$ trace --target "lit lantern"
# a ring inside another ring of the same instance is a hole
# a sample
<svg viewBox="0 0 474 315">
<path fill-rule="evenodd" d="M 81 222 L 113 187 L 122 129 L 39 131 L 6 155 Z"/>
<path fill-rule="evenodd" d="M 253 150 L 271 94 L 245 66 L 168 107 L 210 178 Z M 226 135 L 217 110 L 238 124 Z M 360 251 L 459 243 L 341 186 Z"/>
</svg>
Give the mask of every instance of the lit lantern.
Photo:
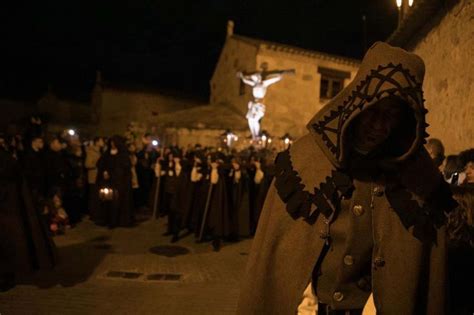
<svg viewBox="0 0 474 315">
<path fill-rule="evenodd" d="M 409 7 L 412 7 L 413 5 L 414 0 L 408 0 Z"/>
<path fill-rule="evenodd" d="M 293 141 L 292 137 L 288 134 L 290 133 L 287 133 L 281 137 L 280 140 L 282 141 L 284 150 L 287 150 L 289 148 Z"/>
<path fill-rule="evenodd" d="M 74 129 L 69 129 L 67 132 L 71 137 L 75 135 L 76 133 Z"/>
<path fill-rule="evenodd" d="M 266 131 L 262 131 L 261 140 L 261 145 L 265 148 L 270 144 L 272 143 L 272 140 L 270 135 Z"/>
<path fill-rule="evenodd" d="M 402 0 L 396 0 L 396 2 L 398 9 L 401 9 L 402 5 Z"/>
<path fill-rule="evenodd" d="M 99 190 L 99 196 L 100 200 L 105 201 L 109 201 L 113 200 L 114 196 L 114 191 L 112 188 L 108 187 L 104 187 Z"/>
<path fill-rule="evenodd" d="M 231 148 L 235 141 L 238 141 L 238 137 L 230 130 L 228 128 L 221 136 L 222 140 L 228 148 Z"/>
</svg>

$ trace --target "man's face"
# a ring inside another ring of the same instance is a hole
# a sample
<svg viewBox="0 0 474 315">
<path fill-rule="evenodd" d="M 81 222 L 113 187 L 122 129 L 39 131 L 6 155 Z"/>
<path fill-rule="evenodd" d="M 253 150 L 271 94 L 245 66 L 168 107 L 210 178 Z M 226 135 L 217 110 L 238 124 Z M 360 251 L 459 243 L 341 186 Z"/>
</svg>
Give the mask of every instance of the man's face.
<svg viewBox="0 0 474 315">
<path fill-rule="evenodd" d="M 474 183 L 474 162 L 471 161 L 467 163 L 465 167 L 466 181 L 468 183 Z"/>
<path fill-rule="evenodd" d="M 59 140 L 55 139 L 50 143 L 50 148 L 52 151 L 59 152 L 62 148 L 62 146 Z"/>
<path fill-rule="evenodd" d="M 150 144 L 152 140 L 151 136 L 144 136 L 142 139 L 143 144 L 146 146 Z"/>
<path fill-rule="evenodd" d="M 36 148 L 38 150 L 42 150 L 44 146 L 44 142 L 43 139 L 39 138 L 38 138 L 34 140 L 32 144 L 34 148 Z"/>
<path fill-rule="evenodd" d="M 105 142 L 104 142 L 103 138 L 99 138 L 101 139 L 98 139 L 97 144 L 96 142 L 97 147 L 101 148 L 105 146 Z"/>
<path fill-rule="evenodd" d="M 384 99 L 378 102 L 380 103 L 374 105 L 360 114 L 359 115 L 354 127 L 355 139 L 355 147 L 363 151 L 369 152 L 373 150 L 387 139 L 392 131 L 398 124 L 401 118 L 401 109 L 397 101 L 389 99 Z"/>
</svg>

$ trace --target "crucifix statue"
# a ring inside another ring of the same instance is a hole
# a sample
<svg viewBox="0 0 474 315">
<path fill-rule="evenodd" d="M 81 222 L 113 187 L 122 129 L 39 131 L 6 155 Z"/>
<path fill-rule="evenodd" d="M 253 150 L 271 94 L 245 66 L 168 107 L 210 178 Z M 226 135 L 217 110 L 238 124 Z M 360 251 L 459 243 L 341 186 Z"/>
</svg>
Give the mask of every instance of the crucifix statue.
<svg viewBox="0 0 474 315">
<path fill-rule="evenodd" d="M 252 91 L 253 99 L 248 104 L 248 111 L 246 116 L 252 136 L 253 140 L 257 140 L 260 134 L 260 122 L 265 114 L 265 105 L 261 102 L 265 96 L 269 86 L 281 80 L 284 74 L 295 73 L 295 69 L 287 70 L 278 70 L 268 71 L 266 63 L 261 66 L 262 70 L 250 73 L 237 72 L 237 75 L 242 81 L 245 84 L 252 87 Z"/>
</svg>

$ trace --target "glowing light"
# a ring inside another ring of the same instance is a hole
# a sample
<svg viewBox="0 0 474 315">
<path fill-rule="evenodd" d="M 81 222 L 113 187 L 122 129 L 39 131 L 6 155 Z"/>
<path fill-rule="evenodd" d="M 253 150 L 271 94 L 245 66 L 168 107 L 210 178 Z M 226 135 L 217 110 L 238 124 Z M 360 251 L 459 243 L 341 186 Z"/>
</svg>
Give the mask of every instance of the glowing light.
<svg viewBox="0 0 474 315">
<path fill-rule="evenodd" d="M 262 137 L 262 141 L 264 141 L 264 143 L 267 139 L 267 136 L 263 135 Z"/>
<path fill-rule="evenodd" d="M 400 8 L 401 8 L 402 4 L 402 0 L 396 0 L 397 7 Z"/>
<path fill-rule="evenodd" d="M 109 189 L 108 188 L 104 188 L 103 191 L 106 195 L 107 194 L 109 193 Z"/>
<path fill-rule="evenodd" d="M 408 3 L 410 7 L 413 5 L 414 0 L 408 0 Z"/>
<path fill-rule="evenodd" d="M 284 140 L 285 144 L 289 145 L 288 144 L 290 143 L 290 139 L 289 138 L 285 138 Z"/>
<path fill-rule="evenodd" d="M 268 140 L 268 143 L 272 143 L 272 139 L 270 137 Z"/>
<path fill-rule="evenodd" d="M 158 146 L 158 141 L 156 140 L 152 140 L 152 145 L 154 146 Z"/>
<path fill-rule="evenodd" d="M 237 141 L 239 140 L 238 136 L 235 136 L 234 140 L 235 138 L 235 141 Z"/>
<path fill-rule="evenodd" d="M 75 135 L 75 131 L 73 129 L 69 129 L 68 132 L 68 133 L 70 136 L 74 136 Z"/>
</svg>

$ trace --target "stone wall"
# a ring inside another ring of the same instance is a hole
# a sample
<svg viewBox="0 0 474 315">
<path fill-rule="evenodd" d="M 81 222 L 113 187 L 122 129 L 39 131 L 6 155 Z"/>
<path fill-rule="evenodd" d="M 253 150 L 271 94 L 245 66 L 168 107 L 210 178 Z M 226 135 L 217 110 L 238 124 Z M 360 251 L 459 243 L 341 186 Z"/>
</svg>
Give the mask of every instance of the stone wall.
<svg viewBox="0 0 474 315">
<path fill-rule="evenodd" d="M 422 57 L 426 66 L 426 71 L 424 83 L 424 93 L 427 107 L 429 111 L 427 118 L 430 125 L 428 132 L 431 136 L 441 139 L 445 146 L 447 153 L 454 154 L 466 149 L 474 147 L 474 6 L 474 2 L 467 0 L 462 0 L 442 18 L 438 25 L 434 26 L 424 37 L 414 39 L 409 48 L 414 52 Z M 420 34 L 426 34 L 423 30 Z"/>
<path fill-rule="evenodd" d="M 244 117 L 247 111 L 247 103 L 251 96 L 251 92 L 248 88 L 244 90 L 245 94 L 241 96 L 241 83 L 239 78 L 237 78 L 237 72 L 242 71 L 256 71 L 256 64 L 257 46 L 237 39 L 233 37 L 228 37 L 225 43 L 218 61 L 212 78 L 210 82 L 210 102 L 212 105 L 219 104 L 224 104 L 236 107 Z"/>
</svg>

